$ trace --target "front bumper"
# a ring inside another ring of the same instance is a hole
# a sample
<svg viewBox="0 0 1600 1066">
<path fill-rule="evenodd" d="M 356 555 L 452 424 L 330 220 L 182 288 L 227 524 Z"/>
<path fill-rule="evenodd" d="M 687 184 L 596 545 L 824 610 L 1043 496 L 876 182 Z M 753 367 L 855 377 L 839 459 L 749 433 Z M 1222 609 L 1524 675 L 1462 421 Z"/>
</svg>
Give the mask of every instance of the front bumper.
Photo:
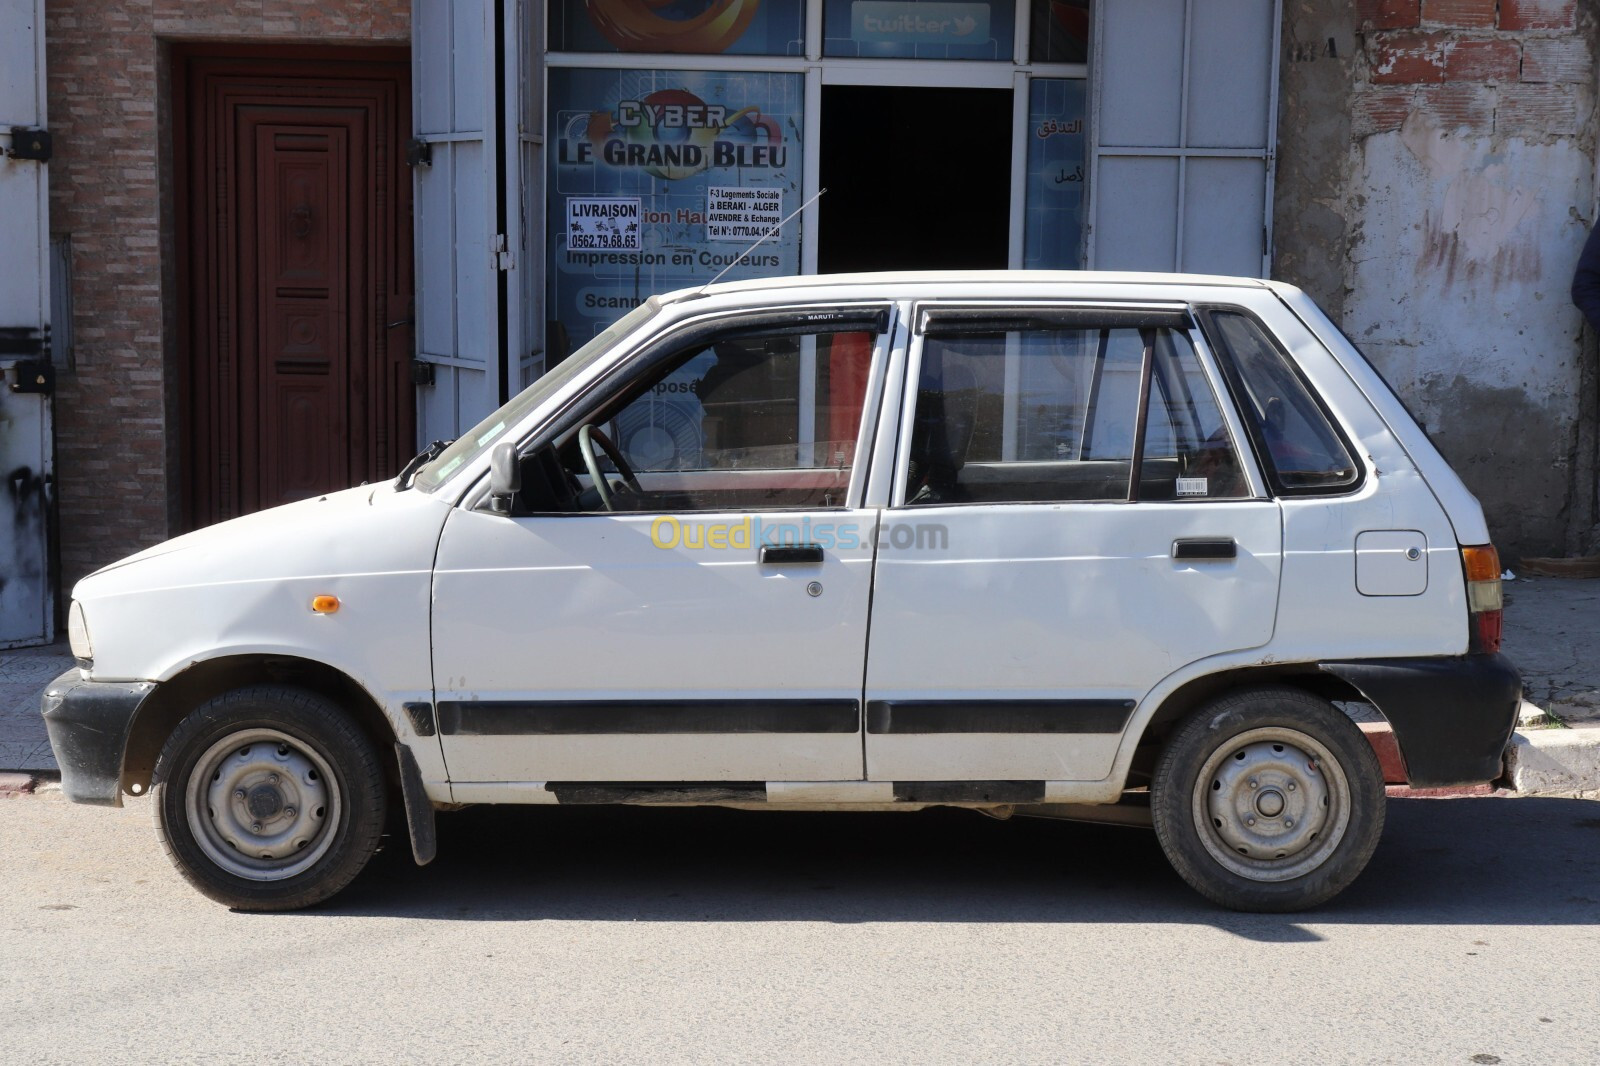
<svg viewBox="0 0 1600 1066">
<path fill-rule="evenodd" d="M 99 682 L 84 680 L 76 667 L 59 676 L 47 689 L 41 699 L 41 710 L 62 778 L 63 793 L 74 802 L 121 807 L 121 773 L 131 725 L 137 711 L 156 686 L 154 682 Z"/>
<path fill-rule="evenodd" d="M 1320 663 L 1320 668 L 1350 683 L 1372 702 L 1390 723 L 1406 766 L 1408 782 L 1414 787 L 1436 787 L 1486 783 L 1501 777 L 1503 754 L 1516 724 L 1523 688 L 1519 672 L 1504 655 L 1497 654 L 1453 657 L 1378 659 Z"/>
</svg>

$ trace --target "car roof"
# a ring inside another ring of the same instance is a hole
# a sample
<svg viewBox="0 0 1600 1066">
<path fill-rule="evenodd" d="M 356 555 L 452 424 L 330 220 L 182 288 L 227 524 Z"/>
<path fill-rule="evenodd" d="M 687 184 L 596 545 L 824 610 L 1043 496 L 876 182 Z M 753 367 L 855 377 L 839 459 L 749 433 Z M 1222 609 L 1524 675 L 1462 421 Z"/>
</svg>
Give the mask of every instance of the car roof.
<svg viewBox="0 0 1600 1066">
<path fill-rule="evenodd" d="M 820 288 L 862 288 L 872 290 L 871 295 L 883 297 L 910 295 L 921 289 L 962 290 L 965 295 L 990 295 L 980 290 L 1009 286 L 1058 287 L 1067 291 L 1115 286 L 1146 286 L 1154 288 L 1180 288 L 1213 287 L 1271 289 L 1286 288 L 1282 284 L 1254 278 L 1213 275 L 1144 272 L 995 270 L 987 271 L 899 271 L 864 273 L 797 275 L 741 280 L 672 291 L 659 297 L 664 304 L 704 296 L 772 294 Z"/>
</svg>

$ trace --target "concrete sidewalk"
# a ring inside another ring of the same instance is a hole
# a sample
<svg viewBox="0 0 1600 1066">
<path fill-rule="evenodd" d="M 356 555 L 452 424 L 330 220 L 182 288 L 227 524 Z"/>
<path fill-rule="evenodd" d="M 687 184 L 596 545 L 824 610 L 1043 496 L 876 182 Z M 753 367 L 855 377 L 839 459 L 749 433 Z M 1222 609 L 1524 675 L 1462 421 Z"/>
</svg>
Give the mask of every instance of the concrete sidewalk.
<svg viewBox="0 0 1600 1066">
<path fill-rule="evenodd" d="M 1521 578 L 1504 584 L 1506 603 L 1504 650 L 1524 675 L 1524 720 L 1506 754 L 1506 780 L 1515 791 L 1527 793 L 1555 793 L 1600 796 L 1600 579 L 1542 578 Z"/>
<path fill-rule="evenodd" d="M 54 774 L 57 769 L 40 712 L 40 697 L 50 682 L 74 665 L 74 659 L 64 639 L 59 643 L 39 648 L 0 650 L 0 771 L 44 771 Z"/>
<path fill-rule="evenodd" d="M 1521 578 L 1504 583 L 1506 602 L 1504 649 L 1524 675 L 1525 701 L 1523 723 L 1507 756 L 1507 780 L 1518 792 L 1600 794 L 1600 579 Z M 0 651 L 0 772 L 53 773 L 57 770 L 39 711 L 39 697 L 49 682 L 74 663 L 65 642 L 42 648 Z"/>
</svg>

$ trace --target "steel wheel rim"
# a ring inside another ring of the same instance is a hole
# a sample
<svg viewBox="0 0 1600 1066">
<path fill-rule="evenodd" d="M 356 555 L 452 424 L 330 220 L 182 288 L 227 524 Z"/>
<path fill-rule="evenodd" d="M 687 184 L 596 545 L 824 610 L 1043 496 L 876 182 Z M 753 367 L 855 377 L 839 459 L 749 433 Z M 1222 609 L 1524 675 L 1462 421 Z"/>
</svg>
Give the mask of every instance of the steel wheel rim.
<svg viewBox="0 0 1600 1066">
<path fill-rule="evenodd" d="M 1302 731 L 1284 727 L 1264 727 L 1245 731 L 1220 743 L 1202 766 L 1193 786 L 1191 812 L 1198 836 L 1212 858 L 1229 871 L 1252 881 L 1275 883 L 1302 877 L 1316 870 L 1333 854 L 1349 827 L 1352 794 L 1341 764 L 1326 746 Z"/>
<path fill-rule="evenodd" d="M 331 848 L 342 811 L 342 796 L 338 781 L 326 758 L 307 742 L 276 729 L 255 728 L 234 732 L 212 744 L 196 762 L 185 792 L 185 810 L 192 837 L 208 858 L 226 873 L 253 881 L 278 881 L 298 875 L 312 866 Z"/>
</svg>

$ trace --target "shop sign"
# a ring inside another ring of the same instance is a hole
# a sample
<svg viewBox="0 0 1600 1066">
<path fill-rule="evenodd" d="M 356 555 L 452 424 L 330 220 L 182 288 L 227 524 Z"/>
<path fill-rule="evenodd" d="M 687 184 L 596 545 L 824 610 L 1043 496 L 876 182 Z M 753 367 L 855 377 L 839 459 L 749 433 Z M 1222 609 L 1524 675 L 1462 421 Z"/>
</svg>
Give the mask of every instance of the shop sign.
<svg viewBox="0 0 1600 1066">
<path fill-rule="evenodd" d="M 802 177 L 801 128 L 803 74 L 558 68 L 549 71 L 549 226 L 547 286 L 551 357 L 556 361 L 652 294 L 707 283 L 783 217 L 785 204 L 797 204 Z M 800 226 L 796 219 L 728 271 L 726 280 L 800 273 Z"/>
<path fill-rule="evenodd" d="M 640 198 L 592 198 L 572 197 L 567 200 L 567 245 L 570 249 L 593 250 L 637 250 L 640 246 L 641 203 Z"/>
<path fill-rule="evenodd" d="M 707 239 L 714 241 L 727 241 L 750 244 L 775 228 L 783 219 L 783 189 L 714 187 L 708 189 L 707 218 Z"/>
</svg>

